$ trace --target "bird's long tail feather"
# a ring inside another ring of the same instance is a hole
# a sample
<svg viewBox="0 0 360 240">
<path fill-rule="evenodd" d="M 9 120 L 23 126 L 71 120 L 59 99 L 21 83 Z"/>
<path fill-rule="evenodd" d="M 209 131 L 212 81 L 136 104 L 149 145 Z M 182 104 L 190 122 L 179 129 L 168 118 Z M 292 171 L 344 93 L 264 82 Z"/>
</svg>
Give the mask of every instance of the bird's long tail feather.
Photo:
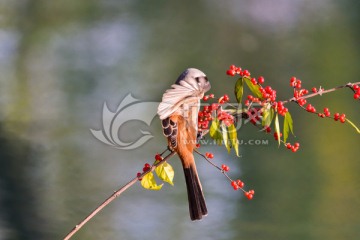
<svg viewBox="0 0 360 240">
<path fill-rule="evenodd" d="M 191 220 L 199 220 L 203 218 L 201 217 L 207 215 L 207 208 L 205 203 L 205 199 L 203 194 L 201 184 L 199 179 L 198 176 L 196 168 L 193 164 L 188 168 L 184 168 L 184 171 L 187 189 L 189 206 L 190 216 Z"/>
</svg>

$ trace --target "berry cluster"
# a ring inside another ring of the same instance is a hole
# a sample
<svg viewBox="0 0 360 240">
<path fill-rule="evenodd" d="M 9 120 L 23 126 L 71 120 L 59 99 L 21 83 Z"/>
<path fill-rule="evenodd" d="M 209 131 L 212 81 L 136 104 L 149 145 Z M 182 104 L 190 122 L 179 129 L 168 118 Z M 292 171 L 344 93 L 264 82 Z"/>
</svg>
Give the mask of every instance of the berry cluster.
<svg viewBox="0 0 360 240">
<path fill-rule="evenodd" d="M 330 117 L 331 114 L 328 108 L 324 108 L 324 109 L 323 113 L 318 113 L 318 116 L 322 118 L 329 117 Z"/>
<path fill-rule="evenodd" d="M 251 123 L 255 125 L 262 122 L 260 120 L 262 113 L 262 109 L 256 108 L 252 108 L 247 111 L 248 118 Z"/>
<path fill-rule="evenodd" d="M 222 165 L 221 167 L 224 172 L 228 172 L 230 169 L 227 165 L 223 164 Z"/>
<path fill-rule="evenodd" d="M 226 93 L 225 95 L 224 95 L 218 99 L 218 103 L 213 103 L 209 105 L 203 106 L 202 110 L 199 111 L 198 116 L 198 125 L 199 129 L 204 130 L 209 128 L 209 122 L 214 119 L 213 118 L 213 112 L 217 111 L 217 117 L 220 121 L 224 121 L 225 125 L 229 126 L 234 123 L 234 117 L 221 109 L 221 105 L 225 104 L 225 103 L 229 102 L 230 98 Z M 203 98 L 204 101 L 208 101 L 210 98 L 214 99 L 214 94 L 208 94 L 210 95 L 205 95 Z"/>
<path fill-rule="evenodd" d="M 346 115 L 344 113 L 340 114 L 339 113 L 335 113 L 334 116 L 334 120 L 336 121 L 340 121 L 341 123 L 345 123 L 346 119 Z"/>
<path fill-rule="evenodd" d="M 282 137 L 282 133 L 278 134 L 280 135 L 279 137 L 277 132 L 274 132 L 274 138 L 276 141 L 280 140 L 278 139 Z"/>
<path fill-rule="evenodd" d="M 288 143 L 284 146 L 288 147 L 286 148 L 292 151 L 293 152 L 295 152 L 299 149 L 300 145 L 297 141 L 294 145 L 292 145 L 289 143 Z"/>
<path fill-rule="evenodd" d="M 217 113 L 217 116 L 220 121 L 224 122 L 224 124 L 228 127 L 234 123 L 234 116 L 233 116 L 230 114 L 226 112 L 221 110 L 220 108 Z"/>
<path fill-rule="evenodd" d="M 285 116 L 285 115 L 288 111 L 288 108 L 284 107 L 284 106 L 282 101 L 277 101 L 279 102 L 275 102 L 272 106 L 280 115 Z"/>
<path fill-rule="evenodd" d="M 143 171 L 142 173 L 140 172 L 137 173 L 137 177 L 140 182 L 142 180 L 141 175 L 146 172 L 150 170 L 152 166 L 153 165 L 148 164 L 150 163 L 145 163 L 143 168 L 142 171 Z M 155 163 L 158 162 L 162 161 L 164 159 L 161 154 L 157 153 L 154 157 L 155 159 Z"/>
<path fill-rule="evenodd" d="M 249 71 L 247 70 L 242 70 L 242 68 L 240 67 L 236 67 L 235 65 L 231 65 L 229 69 L 226 72 L 227 75 L 231 76 L 235 76 L 237 74 L 241 76 L 249 76 L 251 75 Z"/>
<path fill-rule="evenodd" d="M 205 155 L 208 159 L 213 159 L 214 157 L 214 155 L 212 153 L 208 152 L 206 152 Z"/>
<path fill-rule="evenodd" d="M 214 94 L 208 94 L 210 95 L 205 95 L 202 100 L 204 101 L 208 101 L 209 99 L 213 99 L 214 98 Z"/>
<path fill-rule="evenodd" d="M 277 91 L 270 86 L 262 86 L 265 82 L 265 78 L 261 76 L 257 78 L 250 78 L 250 72 L 246 70 L 243 70 L 239 67 L 234 66 L 236 65 L 231 65 L 227 71 L 227 75 L 231 76 L 240 75 L 241 77 L 245 77 L 245 81 L 249 80 L 256 92 L 258 90 L 257 94 L 258 98 L 252 95 L 248 95 L 244 103 L 248 108 L 246 113 L 249 120 L 252 124 L 256 125 L 261 123 L 261 117 L 263 117 L 264 107 L 270 105 L 279 115 L 284 116 L 288 113 L 288 108 L 284 106 L 285 101 L 276 101 L 277 95 Z M 295 77 L 290 78 L 290 86 L 294 88 L 294 96 L 301 107 L 307 101 L 301 97 L 308 94 L 308 90 L 302 88 L 302 84 L 301 80 Z M 278 134 L 274 132 L 274 137 L 277 142 L 282 137 L 282 133 Z M 262 129 L 267 133 L 271 133 L 271 127 L 266 125 Z M 263 108 L 250 108 L 253 103 L 259 104 Z M 292 148 L 295 152 L 299 149 L 299 145 L 295 144 L 297 147 Z M 316 109 L 310 109 L 313 111 Z M 285 146 L 287 144 L 284 142 Z"/>
<path fill-rule="evenodd" d="M 232 180 L 227 174 L 230 170 L 229 166 L 222 164 L 221 167 L 218 166 L 211 162 L 209 159 L 211 159 L 215 156 L 211 153 L 206 151 L 205 155 L 202 155 L 208 162 L 219 170 L 227 177 L 231 184 L 234 190 L 239 190 L 239 189 L 243 191 L 245 196 L 250 200 L 253 198 L 255 192 L 252 190 L 247 191 L 242 188 L 246 185 L 242 181 L 238 179 L 236 180 Z"/>
<path fill-rule="evenodd" d="M 208 106 L 208 105 L 203 107 L 203 110 L 199 111 L 198 114 L 198 125 L 199 129 L 208 129 L 209 125 L 209 122 L 213 119 L 212 117 L 212 113 L 217 107 L 213 105 L 214 106 Z"/>
<path fill-rule="evenodd" d="M 243 182 L 239 179 L 237 180 L 235 180 L 231 181 L 231 186 L 232 186 L 234 190 L 242 189 L 245 185 L 244 182 Z"/>
<path fill-rule="evenodd" d="M 241 180 L 237 179 L 239 180 L 235 180 L 231 181 L 231 186 L 232 186 L 234 190 L 239 190 L 239 189 L 243 190 L 245 197 L 249 200 L 253 199 L 253 197 L 255 193 L 255 191 L 253 190 L 245 191 L 243 188 L 245 184 Z"/>
<path fill-rule="evenodd" d="M 140 182 L 142 180 L 141 175 L 146 172 L 150 170 L 152 166 L 148 163 L 145 163 L 143 168 L 143 172 L 142 173 L 140 172 L 137 173 L 137 177 Z"/>
<path fill-rule="evenodd" d="M 295 78 L 297 77 L 292 77 L 290 80 L 290 84 L 294 89 L 294 97 L 296 100 L 296 102 L 308 112 L 312 113 L 316 113 L 320 118 L 330 117 L 331 115 L 329 108 L 324 108 L 323 113 L 320 112 L 318 113 L 313 105 L 309 104 L 305 107 L 303 107 L 306 103 L 307 101 L 303 98 L 302 97 L 310 92 L 306 89 L 301 89 L 301 81 L 297 79 Z M 334 120 L 343 123 L 346 121 L 346 115 L 344 114 L 335 113 L 334 116 Z M 354 95 L 354 99 L 360 99 L 360 86 L 358 85 L 353 85 L 352 88 L 353 89 L 355 93 Z M 312 87 L 311 91 L 314 93 L 319 93 L 320 95 L 323 91 L 324 90 L 320 87 L 318 90 L 316 87 Z"/>
<path fill-rule="evenodd" d="M 356 99 L 360 99 L 360 86 L 358 85 L 353 85 L 353 89 L 355 93 L 354 92 L 354 96 L 353 94 L 354 99 L 358 100 Z"/>
<path fill-rule="evenodd" d="M 315 107 L 310 104 L 308 104 L 306 108 L 306 111 L 313 113 L 316 113 L 316 111 Z"/>
</svg>

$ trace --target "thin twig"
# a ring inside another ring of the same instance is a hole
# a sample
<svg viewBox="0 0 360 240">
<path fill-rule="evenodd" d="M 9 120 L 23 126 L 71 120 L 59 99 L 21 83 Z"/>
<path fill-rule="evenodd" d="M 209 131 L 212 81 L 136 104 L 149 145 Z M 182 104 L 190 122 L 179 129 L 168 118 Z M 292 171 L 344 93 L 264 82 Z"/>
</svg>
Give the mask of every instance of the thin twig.
<svg viewBox="0 0 360 240">
<path fill-rule="evenodd" d="M 109 197 L 100 205 L 83 220 L 78 224 L 65 236 L 64 240 L 68 240 L 69 239 L 78 231 L 90 220 L 99 212 L 116 198 L 120 196 L 120 195 L 134 184 L 140 180 L 138 179 L 140 179 L 148 173 L 154 171 L 156 167 L 169 159 L 176 154 L 176 152 L 172 152 L 169 154 L 160 161 L 156 162 L 149 170 L 142 173 L 141 175 L 134 178 L 126 184 L 116 191 Z"/>
<path fill-rule="evenodd" d="M 195 149 L 194 151 L 199 155 L 201 156 L 209 163 L 214 167 L 218 169 L 230 182 L 231 182 L 235 181 L 231 178 L 229 176 L 223 169 L 215 164 L 210 160 L 203 154 L 197 150 Z M 244 192 L 246 192 L 243 188 L 239 188 Z"/>
<path fill-rule="evenodd" d="M 354 83 L 350 83 L 325 90 L 323 89 L 315 93 L 313 93 L 302 96 L 297 99 L 294 97 L 284 101 L 281 102 L 285 103 L 295 101 L 296 101 L 301 98 L 301 99 L 305 99 L 313 97 L 318 95 L 322 96 L 324 94 L 332 92 L 343 88 L 347 87 L 354 91 L 353 88 L 354 85 L 360 85 L 360 82 L 356 82 Z"/>
</svg>

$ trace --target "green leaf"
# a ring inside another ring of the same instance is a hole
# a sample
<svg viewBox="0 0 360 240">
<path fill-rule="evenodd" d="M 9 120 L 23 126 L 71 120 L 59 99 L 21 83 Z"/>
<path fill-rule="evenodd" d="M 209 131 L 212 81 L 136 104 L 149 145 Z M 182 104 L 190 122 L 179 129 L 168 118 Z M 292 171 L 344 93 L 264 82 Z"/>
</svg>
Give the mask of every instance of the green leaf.
<svg viewBox="0 0 360 240">
<path fill-rule="evenodd" d="M 237 138 L 237 132 L 234 124 L 232 124 L 228 127 L 228 131 L 231 144 L 235 151 L 237 156 L 239 157 L 239 151 L 238 146 L 239 148 L 239 142 Z"/>
<path fill-rule="evenodd" d="M 230 153 L 230 149 L 231 149 L 230 145 L 230 141 L 229 141 L 227 129 L 225 124 L 223 124 L 225 123 L 221 124 L 222 132 L 223 141 L 225 146 L 228 151 L 228 153 Z"/>
<path fill-rule="evenodd" d="M 278 114 L 276 114 L 275 119 L 275 132 L 277 133 L 278 139 L 278 143 L 280 147 L 280 138 L 281 140 L 280 133 L 280 128 L 279 123 Z"/>
<path fill-rule="evenodd" d="M 274 116 L 274 109 L 269 106 L 271 105 L 264 107 L 264 109 L 262 117 L 262 126 L 270 126 Z"/>
<path fill-rule="evenodd" d="M 236 98 L 238 103 L 241 103 L 243 94 L 243 79 L 241 78 L 239 78 L 236 83 L 235 86 L 235 90 L 234 90 Z"/>
<path fill-rule="evenodd" d="M 356 129 L 357 133 L 359 133 L 360 135 L 360 129 L 352 122 L 348 119 L 346 117 L 346 121 L 352 126 Z"/>
<path fill-rule="evenodd" d="M 146 189 L 153 190 L 160 190 L 162 188 L 163 184 L 159 185 L 158 186 L 155 180 L 154 175 L 152 172 L 150 172 L 144 176 L 141 181 L 141 185 Z"/>
<path fill-rule="evenodd" d="M 289 131 L 293 134 L 294 134 L 293 131 L 293 121 L 290 113 L 288 111 L 285 115 L 284 120 L 283 131 L 283 135 L 284 141 L 286 144 L 287 137 L 288 139 Z"/>
<path fill-rule="evenodd" d="M 259 85 L 255 85 L 251 82 L 250 78 L 246 77 L 243 77 L 243 79 L 246 83 L 251 92 L 258 98 L 262 99 L 262 95 L 259 88 Z"/>
<path fill-rule="evenodd" d="M 220 122 L 216 117 L 214 120 L 213 118 L 210 128 L 209 133 L 211 138 L 212 138 L 217 142 L 220 146 L 223 138 L 222 137 L 220 126 Z"/>
<path fill-rule="evenodd" d="M 174 175 L 174 171 L 172 167 L 169 163 L 165 162 L 156 167 L 155 171 L 158 177 L 165 182 L 169 183 L 170 185 L 174 185 L 173 182 Z"/>
</svg>

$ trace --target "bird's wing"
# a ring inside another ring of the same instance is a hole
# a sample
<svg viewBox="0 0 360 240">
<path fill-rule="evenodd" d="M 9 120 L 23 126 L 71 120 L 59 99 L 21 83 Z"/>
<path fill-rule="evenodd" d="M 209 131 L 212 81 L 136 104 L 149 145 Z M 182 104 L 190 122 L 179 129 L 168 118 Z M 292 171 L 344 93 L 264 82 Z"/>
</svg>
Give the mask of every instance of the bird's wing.
<svg viewBox="0 0 360 240">
<path fill-rule="evenodd" d="M 196 84 L 191 84 L 185 81 L 181 81 L 180 84 L 181 85 L 173 84 L 171 89 L 166 90 L 162 98 L 162 102 L 160 103 L 158 108 L 158 112 L 157 112 L 160 117 L 161 121 L 162 120 L 168 117 L 178 109 L 184 99 L 190 96 L 194 96 L 199 90 L 199 86 Z"/>
<path fill-rule="evenodd" d="M 167 118 L 161 121 L 163 130 L 163 134 L 167 137 L 168 141 L 168 144 L 171 150 L 174 150 L 177 146 L 177 136 L 178 130 L 177 119 L 172 120 L 170 117 Z"/>
</svg>

